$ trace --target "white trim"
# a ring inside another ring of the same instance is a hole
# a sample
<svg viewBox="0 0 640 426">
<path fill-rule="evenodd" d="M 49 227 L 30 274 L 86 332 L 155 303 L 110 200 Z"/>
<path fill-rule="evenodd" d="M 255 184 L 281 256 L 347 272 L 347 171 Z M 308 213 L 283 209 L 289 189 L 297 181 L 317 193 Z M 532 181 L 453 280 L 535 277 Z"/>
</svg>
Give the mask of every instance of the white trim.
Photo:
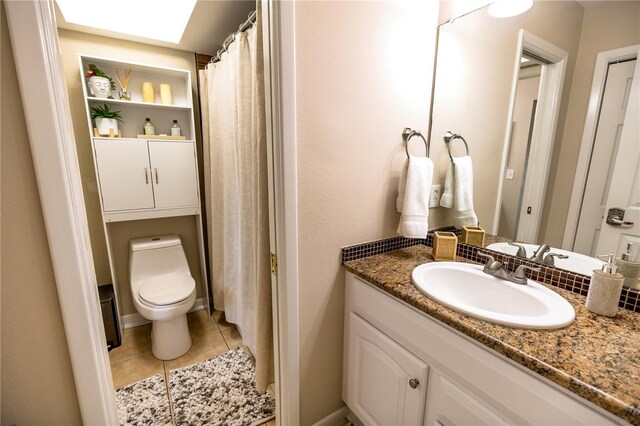
<svg viewBox="0 0 640 426">
<path fill-rule="evenodd" d="M 577 166 L 574 180 L 569 209 L 565 226 L 562 248 L 568 250 L 573 250 L 583 196 L 588 175 L 589 164 L 595 138 L 599 113 L 606 80 L 608 65 L 613 62 L 637 58 L 640 48 L 640 44 L 602 52 L 597 54 L 589 100 L 581 143 Z"/>
<path fill-rule="evenodd" d="M 123 324 L 123 328 L 126 329 L 132 328 L 151 323 L 151 321 L 147 319 L 142 317 L 139 313 L 134 313 L 121 316 L 121 323 Z M 195 300 L 194 306 L 187 312 L 190 313 L 205 309 L 205 298 L 199 298 Z"/>
<path fill-rule="evenodd" d="M 13 2 L 4 2 L 16 64 L 41 202 L 73 372 L 83 424 L 118 424 L 113 387 L 92 256 L 70 111 L 52 2 Z M 33 79 L 33 70 L 38 70 L 39 78 Z"/>
<path fill-rule="evenodd" d="M 348 406 L 344 406 L 339 409 L 335 411 L 319 421 L 313 424 L 313 426 L 334 426 L 340 424 L 342 424 L 344 420 L 346 420 L 350 412 Z"/>
<path fill-rule="evenodd" d="M 516 98 L 518 75 L 520 67 L 520 57 L 523 49 L 552 62 L 542 68 L 538 98 L 539 102 L 534 125 L 522 203 L 526 200 L 527 204 L 532 207 L 532 213 L 526 216 L 526 221 L 521 211 L 517 239 L 524 241 L 535 241 L 537 237 L 547 185 L 558 117 L 568 56 L 567 52 L 522 29 L 519 32 L 508 116 L 499 177 L 496 205 L 492 233 L 497 234 L 499 225 L 502 197 L 502 190 L 509 149 Z"/>
<path fill-rule="evenodd" d="M 267 118 L 267 138 L 270 149 L 270 194 L 274 203 L 270 207 L 270 220 L 275 231 L 271 235 L 271 249 L 276 252 L 278 263 L 278 275 L 273 279 L 274 317 L 274 352 L 276 373 L 277 423 L 283 425 L 300 424 L 299 308 L 298 303 L 298 236 L 297 213 L 297 174 L 295 89 L 296 85 L 295 64 L 295 2 L 262 0 L 265 31 L 265 58 L 266 98 L 270 103 Z"/>
</svg>

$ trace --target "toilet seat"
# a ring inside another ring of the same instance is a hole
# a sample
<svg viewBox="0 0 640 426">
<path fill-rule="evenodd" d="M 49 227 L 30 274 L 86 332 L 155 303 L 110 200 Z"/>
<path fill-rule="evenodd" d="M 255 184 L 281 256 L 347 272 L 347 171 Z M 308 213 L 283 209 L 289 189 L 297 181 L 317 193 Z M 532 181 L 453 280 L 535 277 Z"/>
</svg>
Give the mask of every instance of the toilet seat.
<svg viewBox="0 0 640 426">
<path fill-rule="evenodd" d="M 138 292 L 140 299 L 148 304 L 156 306 L 163 306 L 172 305 L 183 301 L 191 296 L 195 289 L 195 280 L 188 274 L 177 274 L 165 274 L 148 278 L 142 281 Z"/>
</svg>

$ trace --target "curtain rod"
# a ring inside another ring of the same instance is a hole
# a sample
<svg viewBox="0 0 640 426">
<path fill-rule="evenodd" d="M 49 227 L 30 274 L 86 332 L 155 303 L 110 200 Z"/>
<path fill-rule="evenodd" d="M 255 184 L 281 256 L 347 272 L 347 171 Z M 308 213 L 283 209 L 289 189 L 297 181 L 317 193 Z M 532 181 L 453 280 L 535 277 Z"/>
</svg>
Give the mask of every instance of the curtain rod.
<svg viewBox="0 0 640 426">
<path fill-rule="evenodd" d="M 248 16 L 248 18 L 244 23 L 240 25 L 237 31 L 229 35 L 225 40 L 221 49 L 219 49 L 214 57 L 210 61 L 208 65 L 217 62 L 221 60 L 221 56 L 224 52 L 228 51 L 229 46 L 235 41 L 236 36 L 240 33 L 245 31 L 251 27 L 255 23 L 256 19 L 256 11 L 252 11 Z"/>
</svg>

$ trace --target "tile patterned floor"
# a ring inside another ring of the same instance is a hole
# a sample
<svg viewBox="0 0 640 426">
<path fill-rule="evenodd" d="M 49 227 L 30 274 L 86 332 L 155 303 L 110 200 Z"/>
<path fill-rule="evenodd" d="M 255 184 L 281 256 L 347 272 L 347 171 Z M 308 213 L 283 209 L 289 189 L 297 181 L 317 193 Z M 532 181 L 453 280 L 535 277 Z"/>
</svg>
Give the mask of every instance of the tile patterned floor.
<svg viewBox="0 0 640 426">
<path fill-rule="evenodd" d="M 168 384 L 168 374 L 170 370 L 191 365 L 214 357 L 237 347 L 242 347 L 249 353 L 248 349 L 244 345 L 241 337 L 234 325 L 226 322 L 222 311 L 214 311 L 212 317 L 208 316 L 206 310 L 200 310 L 187 315 L 189 327 L 192 338 L 192 346 L 186 354 L 174 360 L 162 361 L 155 358 L 151 352 L 150 324 L 124 330 L 123 343 L 120 347 L 113 349 L 109 354 L 114 385 L 116 389 L 139 381 L 156 374 L 162 375 Z M 274 419 L 263 424 L 267 426 L 277 426 Z"/>
</svg>

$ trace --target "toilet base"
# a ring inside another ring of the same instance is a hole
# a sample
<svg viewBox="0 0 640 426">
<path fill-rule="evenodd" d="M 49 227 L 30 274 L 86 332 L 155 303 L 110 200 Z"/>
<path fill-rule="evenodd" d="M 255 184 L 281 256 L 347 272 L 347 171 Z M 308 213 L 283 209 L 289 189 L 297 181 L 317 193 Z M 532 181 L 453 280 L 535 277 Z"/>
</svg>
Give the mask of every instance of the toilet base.
<svg viewBox="0 0 640 426">
<path fill-rule="evenodd" d="M 169 360 L 177 358 L 185 354 L 190 349 L 192 340 L 189 332 L 186 313 L 176 318 L 168 321 L 153 321 L 151 334 L 152 352 L 155 357 L 161 360 Z"/>
</svg>

